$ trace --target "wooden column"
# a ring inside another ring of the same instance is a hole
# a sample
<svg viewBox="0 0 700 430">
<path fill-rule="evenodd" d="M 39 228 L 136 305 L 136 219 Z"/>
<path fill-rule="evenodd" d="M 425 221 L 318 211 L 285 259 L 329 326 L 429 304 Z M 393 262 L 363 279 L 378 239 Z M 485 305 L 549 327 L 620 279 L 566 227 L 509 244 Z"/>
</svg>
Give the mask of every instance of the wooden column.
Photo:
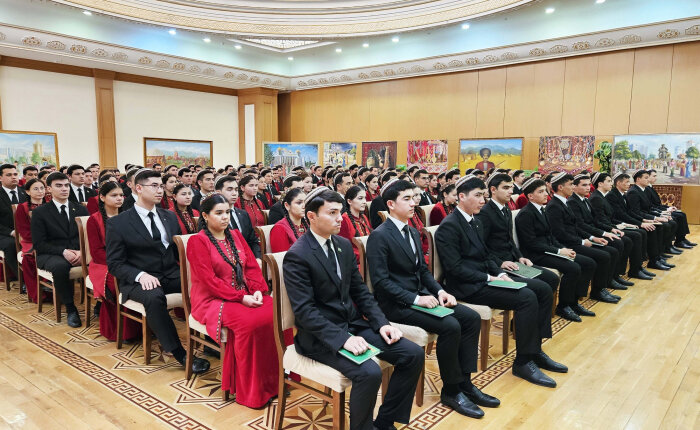
<svg viewBox="0 0 700 430">
<path fill-rule="evenodd" d="M 255 129 L 255 161 L 263 161 L 263 154 L 262 141 L 278 141 L 278 119 L 277 90 L 257 87 L 259 88 L 242 89 L 238 91 L 239 137 L 239 159 L 241 163 L 245 162 L 245 105 L 254 105 Z"/>
<path fill-rule="evenodd" d="M 2 112 L 1 97 L 0 100 L 0 130 L 2 130 Z M 0 63 L 2 60 L 2 56 L 0 56 Z"/>
<path fill-rule="evenodd" d="M 117 163 L 116 138 L 114 108 L 113 83 L 116 72 L 97 69 L 93 69 L 93 73 L 95 85 L 97 120 L 99 161 L 101 168 L 117 168 Z"/>
</svg>

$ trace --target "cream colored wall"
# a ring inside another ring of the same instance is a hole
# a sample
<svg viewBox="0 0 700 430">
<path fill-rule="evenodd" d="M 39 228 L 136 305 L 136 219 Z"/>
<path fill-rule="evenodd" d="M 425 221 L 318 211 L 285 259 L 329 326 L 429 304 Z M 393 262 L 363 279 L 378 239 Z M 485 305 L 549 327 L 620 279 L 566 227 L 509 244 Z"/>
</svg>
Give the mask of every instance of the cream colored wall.
<svg viewBox="0 0 700 430">
<path fill-rule="evenodd" d="M 213 154 L 215 167 L 222 167 L 227 164 L 238 165 L 238 101 L 237 97 L 114 81 L 114 100 L 118 165 L 123 168 L 126 163 L 140 164 L 144 162 L 143 137 L 203 140 L 213 140 Z"/>
<path fill-rule="evenodd" d="M 71 163 L 90 164 L 98 160 L 98 154 L 95 89 L 93 78 L 2 66 L 0 70 L 0 96 L 3 129 L 10 130 L 49 132 L 57 133 L 59 149 L 59 162 L 63 164 Z"/>
</svg>

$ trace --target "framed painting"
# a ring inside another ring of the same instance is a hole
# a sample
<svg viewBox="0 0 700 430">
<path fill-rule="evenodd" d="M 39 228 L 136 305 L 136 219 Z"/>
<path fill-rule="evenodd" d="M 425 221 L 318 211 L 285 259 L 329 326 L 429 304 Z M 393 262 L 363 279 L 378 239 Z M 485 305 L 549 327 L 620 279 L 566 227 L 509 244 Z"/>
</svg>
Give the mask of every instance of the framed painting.
<svg viewBox="0 0 700 430">
<path fill-rule="evenodd" d="M 386 141 L 382 142 L 362 142 L 362 165 L 370 168 L 377 167 L 381 169 L 392 168 L 396 168 L 397 145 L 397 141 Z"/>
<path fill-rule="evenodd" d="M 323 165 L 325 166 L 329 165 L 334 166 L 340 165 L 345 168 L 353 164 L 357 163 L 357 143 L 341 142 L 325 142 L 323 149 Z"/>
<path fill-rule="evenodd" d="M 34 165 L 39 167 L 47 165 L 52 165 L 59 166 L 57 135 L 54 133 L 0 130 L 0 164 L 8 163 L 17 165 L 17 169 L 21 173 L 22 169 L 29 165 Z"/>
<path fill-rule="evenodd" d="M 595 144 L 595 136 L 590 135 L 586 136 L 546 136 L 540 137 L 539 150 L 539 170 L 545 174 L 555 171 L 573 174 L 585 169 L 589 170 L 593 168 L 593 155 Z"/>
<path fill-rule="evenodd" d="M 612 164 L 612 174 L 640 169 L 655 169 L 657 173 L 657 184 L 679 185 L 692 184 L 696 185 L 700 183 L 698 168 L 700 153 L 700 134 L 649 134 L 645 135 L 625 135 L 615 136 L 613 145 Z"/>
<path fill-rule="evenodd" d="M 407 157 L 407 165 L 416 165 L 430 173 L 441 173 L 447 171 L 447 158 L 448 144 L 447 140 L 417 140 L 408 142 Z"/>
<path fill-rule="evenodd" d="M 469 169 L 477 169 L 485 172 L 492 168 L 521 169 L 523 138 L 490 138 L 488 139 L 460 139 L 459 164 L 460 171 L 463 172 Z"/>
<path fill-rule="evenodd" d="M 192 164 L 204 166 L 213 166 L 213 141 L 176 139 L 154 138 L 144 137 L 144 166 L 150 166 L 156 163 L 166 166 L 171 164 L 180 167 Z"/>
<path fill-rule="evenodd" d="M 265 166 L 270 166 L 283 165 L 283 175 L 285 175 L 293 168 L 297 166 L 301 166 L 307 169 L 312 166 L 318 164 L 319 143 L 315 142 L 263 142 L 263 162 Z"/>
</svg>

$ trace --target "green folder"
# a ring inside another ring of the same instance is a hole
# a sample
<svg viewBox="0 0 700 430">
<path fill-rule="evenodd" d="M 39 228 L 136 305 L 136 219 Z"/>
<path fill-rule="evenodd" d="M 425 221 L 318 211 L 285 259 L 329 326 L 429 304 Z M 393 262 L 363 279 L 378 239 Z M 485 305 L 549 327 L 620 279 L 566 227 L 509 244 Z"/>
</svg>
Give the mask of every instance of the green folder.
<svg viewBox="0 0 700 430">
<path fill-rule="evenodd" d="M 500 280 L 495 280 L 488 282 L 489 287 L 490 286 L 511 289 L 519 289 L 524 287 L 528 285 L 527 284 L 522 282 L 516 282 Z"/>
<path fill-rule="evenodd" d="M 349 351 L 344 348 L 340 348 L 339 352 L 342 356 L 348 359 L 358 365 L 361 364 L 382 352 L 381 350 L 370 344 L 368 349 L 362 354 L 356 355 Z"/>
<path fill-rule="evenodd" d="M 434 316 L 441 318 L 453 314 L 455 310 L 442 306 L 437 306 L 434 308 L 429 308 L 423 307 L 416 305 L 411 305 L 410 307 L 415 310 Z"/>
<path fill-rule="evenodd" d="M 574 261 L 575 260 L 567 256 L 556 253 L 546 251 L 545 254 L 550 255 L 561 258 L 566 259 L 570 261 Z"/>
<path fill-rule="evenodd" d="M 541 270 L 518 262 L 518 270 L 503 270 L 507 273 L 521 277 L 531 279 L 535 278 L 543 272 Z"/>
</svg>

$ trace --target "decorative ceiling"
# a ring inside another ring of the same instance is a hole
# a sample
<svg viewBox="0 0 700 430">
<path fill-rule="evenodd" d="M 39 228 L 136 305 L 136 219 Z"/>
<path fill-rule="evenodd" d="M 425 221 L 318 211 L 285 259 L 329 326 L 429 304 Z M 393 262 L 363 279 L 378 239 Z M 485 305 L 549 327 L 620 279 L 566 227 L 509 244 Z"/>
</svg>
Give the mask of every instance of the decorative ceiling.
<svg viewBox="0 0 700 430">
<path fill-rule="evenodd" d="M 364 36 L 406 31 L 442 25 L 490 14 L 528 3 L 534 0 L 310 0 L 303 1 L 281 0 L 260 1 L 248 0 L 54 0 L 62 3 L 133 20 L 195 30 L 253 36 L 326 37 Z"/>
</svg>

